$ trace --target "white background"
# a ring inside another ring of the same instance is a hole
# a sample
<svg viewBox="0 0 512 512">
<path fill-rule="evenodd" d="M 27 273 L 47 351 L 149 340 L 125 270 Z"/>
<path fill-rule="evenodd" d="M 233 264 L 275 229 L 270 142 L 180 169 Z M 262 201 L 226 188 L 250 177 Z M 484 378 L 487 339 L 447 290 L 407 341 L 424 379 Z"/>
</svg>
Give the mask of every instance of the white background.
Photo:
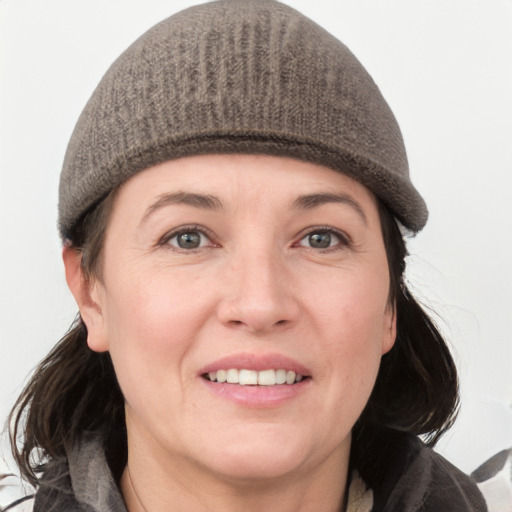
<svg viewBox="0 0 512 512">
<path fill-rule="evenodd" d="M 426 228 L 410 244 L 409 279 L 420 298 L 436 312 L 435 318 L 452 346 L 460 370 L 462 409 L 455 427 L 439 445 L 439 451 L 464 470 L 471 471 L 490 455 L 512 444 L 512 0 L 286 0 L 333 33 L 350 47 L 376 80 L 399 120 L 407 144 L 413 181 L 426 200 L 432 215 Z M 159 20 L 196 2 L 160 0 L 0 0 L 0 419 L 4 419 L 30 371 L 64 333 L 75 314 L 75 307 L 64 283 L 56 225 L 57 185 L 65 148 L 78 115 L 108 65 L 140 34 Z"/>
</svg>

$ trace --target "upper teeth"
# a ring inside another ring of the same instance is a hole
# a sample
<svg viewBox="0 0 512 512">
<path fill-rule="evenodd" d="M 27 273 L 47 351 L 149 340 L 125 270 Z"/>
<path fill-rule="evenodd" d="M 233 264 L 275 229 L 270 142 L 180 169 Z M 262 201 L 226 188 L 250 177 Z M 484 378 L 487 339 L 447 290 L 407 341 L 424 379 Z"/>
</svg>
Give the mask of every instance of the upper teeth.
<svg viewBox="0 0 512 512">
<path fill-rule="evenodd" d="M 292 371 L 287 371 L 283 369 L 270 369 L 261 371 L 257 371 L 244 369 L 229 369 L 225 370 L 220 370 L 208 373 L 209 379 L 214 382 L 224 383 L 225 382 L 233 384 L 246 385 L 251 385 L 272 386 L 278 384 L 292 384 L 296 382 L 300 382 L 303 378 L 303 376 Z"/>
</svg>

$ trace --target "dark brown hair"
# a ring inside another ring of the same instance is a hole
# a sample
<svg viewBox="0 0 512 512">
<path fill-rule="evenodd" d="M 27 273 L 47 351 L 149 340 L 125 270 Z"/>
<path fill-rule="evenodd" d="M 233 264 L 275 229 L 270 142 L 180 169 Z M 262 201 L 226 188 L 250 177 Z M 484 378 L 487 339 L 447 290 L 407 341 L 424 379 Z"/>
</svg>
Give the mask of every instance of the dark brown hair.
<svg viewBox="0 0 512 512">
<path fill-rule="evenodd" d="M 109 354 L 92 352 L 87 345 L 87 331 L 82 319 L 78 316 L 70 330 L 39 365 L 17 401 L 10 415 L 10 437 L 13 454 L 23 476 L 35 486 L 38 482 L 38 472 L 44 471 L 46 462 L 63 457 L 78 440 L 84 431 L 90 430 L 102 432 L 106 456 L 114 475 L 119 478 L 126 463 L 127 451 L 123 396 L 118 384 Z M 393 349 L 383 356 L 375 387 L 368 403 L 354 430 L 352 460 L 358 468 L 365 465 L 365 461 L 378 445 L 378 429 L 388 428 L 425 436 L 431 446 L 451 426 L 456 414 L 458 402 L 458 386 L 455 366 L 445 342 L 428 315 L 408 291 L 403 279 L 407 252 L 404 240 L 395 220 L 385 205 L 378 201 L 383 237 L 387 254 L 390 278 L 390 303 L 395 304 L 397 317 L 397 338 Z M 86 275 L 101 277 L 101 256 L 105 232 L 115 193 L 111 192 L 109 196 L 83 217 L 70 235 L 69 243 L 82 253 L 82 267 Z"/>
</svg>

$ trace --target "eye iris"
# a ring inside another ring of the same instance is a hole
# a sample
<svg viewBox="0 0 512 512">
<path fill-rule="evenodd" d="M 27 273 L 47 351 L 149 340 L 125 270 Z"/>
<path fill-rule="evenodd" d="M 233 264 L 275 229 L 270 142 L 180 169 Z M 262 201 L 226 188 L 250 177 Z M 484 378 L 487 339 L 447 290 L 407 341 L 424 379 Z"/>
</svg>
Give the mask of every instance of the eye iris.
<svg viewBox="0 0 512 512">
<path fill-rule="evenodd" d="M 183 233 L 177 236 L 177 243 L 180 248 L 188 249 L 192 249 L 200 247 L 201 238 L 199 233 L 195 232 L 189 232 L 187 233 Z"/>
<path fill-rule="evenodd" d="M 318 233 L 314 233 L 309 235 L 309 242 L 311 247 L 316 248 L 328 248 L 331 243 L 331 237 L 330 233 L 324 232 L 320 232 Z"/>
</svg>

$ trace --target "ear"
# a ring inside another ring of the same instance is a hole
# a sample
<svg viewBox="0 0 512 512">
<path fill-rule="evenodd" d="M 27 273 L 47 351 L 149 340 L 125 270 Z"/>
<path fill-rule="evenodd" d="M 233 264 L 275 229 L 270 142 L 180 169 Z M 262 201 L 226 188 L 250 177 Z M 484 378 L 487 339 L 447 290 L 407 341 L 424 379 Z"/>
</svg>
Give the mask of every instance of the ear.
<svg viewBox="0 0 512 512">
<path fill-rule="evenodd" d="M 64 246 L 62 254 L 65 268 L 66 279 L 68 286 L 78 305 L 82 319 L 86 325 L 88 334 L 87 341 L 89 348 L 94 351 L 99 352 L 104 352 L 108 350 L 108 339 L 106 325 L 104 315 L 104 287 L 97 279 L 86 276 L 81 265 L 81 252 L 70 246 Z"/>
<path fill-rule="evenodd" d="M 394 345 L 396 339 L 397 329 L 397 323 L 396 304 L 388 304 L 386 310 L 384 317 L 383 329 L 382 348 L 382 356 L 386 353 L 391 350 Z"/>
</svg>

